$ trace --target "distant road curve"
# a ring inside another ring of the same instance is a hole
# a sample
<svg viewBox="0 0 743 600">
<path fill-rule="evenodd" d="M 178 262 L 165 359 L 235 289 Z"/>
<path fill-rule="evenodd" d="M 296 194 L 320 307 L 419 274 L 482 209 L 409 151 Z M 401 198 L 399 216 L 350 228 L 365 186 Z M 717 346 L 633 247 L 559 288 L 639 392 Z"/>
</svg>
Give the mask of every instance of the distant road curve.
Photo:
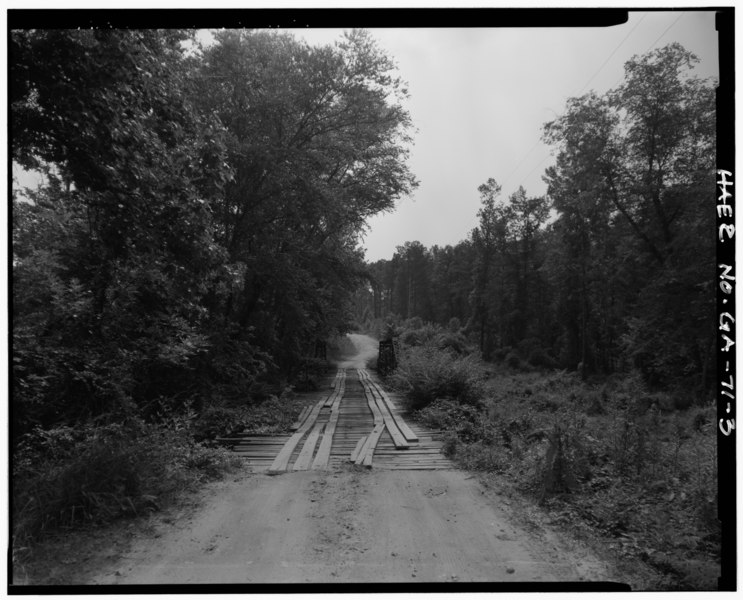
<svg viewBox="0 0 743 600">
<path fill-rule="evenodd" d="M 377 357 L 378 353 L 378 340 L 363 334 L 352 333 L 345 335 L 354 349 L 340 357 L 336 362 L 338 368 L 353 368 L 362 369 L 366 368 L 368 362 Z"/>
</svg>

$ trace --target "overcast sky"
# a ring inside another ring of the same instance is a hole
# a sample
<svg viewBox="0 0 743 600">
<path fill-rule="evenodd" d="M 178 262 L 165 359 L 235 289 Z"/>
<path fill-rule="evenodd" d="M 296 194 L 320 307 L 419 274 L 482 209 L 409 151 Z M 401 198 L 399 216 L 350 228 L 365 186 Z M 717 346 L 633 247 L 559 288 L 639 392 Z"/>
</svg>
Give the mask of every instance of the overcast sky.
<svg viewBox="0 0 743 600">
<path fill-rule="evenodd" d="M 631 12 L 627 24 L 606 28 L 472 28 L 370 29 L 379 43 L 397 63 L 400 76 L 410 84 L 408 107 L 417 130 L 408 165 L 421 183 L 412 196 L 400 200 L 394 212 L 373 217 L 365 242 L 367 260 L 391 258 L 397 246 L 414 239 L 428 246 L 454 244 L 466 238 L 476 223 L 480 200 L 477 188 L 491 176 L 501 184 L 506 197 L 522 185 L 530 196 L 547 192 L 541 175 L 552 162 L 551 149 L 540 141 L 542 125 L 562 113 L 567 99 L 592 90 L 602 93 L 621 82 L 624 63 L 633 56 L 676 41 L 701 58 L 695 72 L 704 77 L 718 77 L 717 33 L 714 27 L 714 12 L 663 12 Z M 289 30 L 313 43 L 329 43 L 341 37 L 339 29 Z"/>
</svg>

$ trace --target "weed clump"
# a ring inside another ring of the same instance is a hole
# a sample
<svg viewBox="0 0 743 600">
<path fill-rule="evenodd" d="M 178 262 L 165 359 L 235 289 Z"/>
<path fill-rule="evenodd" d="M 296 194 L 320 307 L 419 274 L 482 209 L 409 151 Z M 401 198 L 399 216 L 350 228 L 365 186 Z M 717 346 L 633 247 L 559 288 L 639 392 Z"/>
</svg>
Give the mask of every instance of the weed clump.
<svg viewBox="0 0 743 600">
<path fill-rule="evenodd" d="M 477 358 L 471 355 L 465 356 L 458 356 L 451 352 L 428 345 L 409 348 L 390 378 L 390 384 L 405 393 L 413 409 L 421 409 L 438 398 L 449 398 L 461 404 L 477 405 L 482 401 L 484 394 L 482 372 Z"/>
<path fill-rule="evenodd" d="M 482 401 L 476 405 L 464 405 L 453 398 L 437 399 L 415 413 L 423 424 L 443 431 L 443 451 L 464 468 L 501 475 L 500 483 L 533 500 L 561 520 L 588 527 L 624 557 L 634 557 L 656 569 L 658 579 L 650 585 L 654 588 L 709 589 L 710 575 L 719 559 L 721 526 L 717 518 L 715 427 L 715 406 L 688 406 L 688 395 L 647 389 L 640 376 L 632 373 L 593 383 L 582 381 L 576 373 L 560 372 L 511 371 L 506 365 L 488 365 L 491 377 L 482 381 Z"/>
<path fill-rule="evenodd" d="M 13 529 L 14 547 L 25 547 L 44 532 L 54 529 L 72 527 L 83 522 L 105 522 L 123 516 L 131 516 L 157 509 L 162 501 L 198 482 L 214 479 L 238 466 L 239 459 L 224 449 L 206 447 L 193 441 L 189 425 L 184 419 L 179 418 L 160 425 L 147 424 L 135 418 L 123 424 L 91 425 L 73 428 L 64 426 L 48 430 L 35 430 L 25 436 L 18 448 L 13 466 Z"/>
</svg>

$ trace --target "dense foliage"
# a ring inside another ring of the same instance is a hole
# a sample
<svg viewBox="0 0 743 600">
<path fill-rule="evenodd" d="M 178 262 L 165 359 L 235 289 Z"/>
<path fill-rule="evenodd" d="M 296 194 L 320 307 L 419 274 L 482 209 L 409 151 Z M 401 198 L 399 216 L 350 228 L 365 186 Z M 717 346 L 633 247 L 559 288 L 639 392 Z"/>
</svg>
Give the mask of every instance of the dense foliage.
<svg viewBox="0 0 743 600">
<path fill-rule="evenodd" d="M 452 345 L 463 333 L 414 318 L 392 324 L 389 333 L 396 336 L 399 366 L 386 381 L 405 396 L 416 420 L 443 435 L 443 452 L 465 469 L 479 472 L 483 482 L 492 482 L 498 493 L 518 498 L 519 511 L 531 512 L 610 551 L 629 576 L 633 589 L 707 590 L 716 588 L 719 571 L 721 527 L 717 517 L 715 422 L 715 404 L 693 405 L 694 395 L 651 390 L 639 371 L 583 381 L 577 371 L 525 367 L 516 354 L 502 364 L 481 361 L 474 347 Z"/>
<path fill-rule="evenodd" d="M 408 116 L 398 103 L 405 93 L 390 61 L 363 30 L 351 32 L 335 46 L 313 48 L 285 34 L 238 31 L 218 33 L 214 44 L 199 52 L 187 31 L 37 30 L 14 32 L 11 38 L 13 158 L 24 167 L 46 170 L 50 182 L 39 190 L 13 197 L 13 319 L 14 435 L 19 436 L 34 428 L 98 418 L 152 417 L 160 410 L 215 403 L 243 403 L 262 394 L 260 382 L 290 375 L 315 342 L 347 326 L 350 296 L 360 280 L 363 263 L 356 239 L 369 215 L 392 208 L 394 200 L 416 184 L 404 164 Z"/>
<path fill-rule="evenodd" d="M 715 590 L 720 558 L 720 524 L 717 518 L 716 457 L 714 438 L 715 408 L 710 405 L 677 410 L 686 406 L 683 398 L 664 393 L 651 393 L 640 377 L 613 377 L 600 384 L 583 382 L 577 374 L 563 371 L 517 371 L 505 366 L 484 366 L 476 374 L 483 388 L 483 406 L 479 408 L 441 397 L 417 413 L 421 422 L 445 433 L 444 450 L 465 468 L 493 475 L 498 490 L 539 504 L 550 521 L 609 550 L 633 575 L 641 589 Z"/>
<path fill-rule="evenodd" d="M 213 438 L 216 426 L 248 425 L 282 409 L 276 398 L 312 355 L 316 342 L 348 328 L 354 292 L 364 273 L 358 237 L 370 215 L 393 208 L 394 201 L 417 185 L 405 164 L 409 117 L 400 102 L 407 94 L 390 61 L 366 31 L 351 31 L 333 46 L 313 47 L 286 34 L 241 30 L 216 33 L 214 43 L 202 48 L 192 32 L 176 30 L 14 30 L 10 38 L 12 157 L 17 166 L 46 173 L 46 183 L 36 190 L 13 189 L 12 354 L 12 430 L 15 453 L 50 469 L 16 472 L 17 503 L 25 504 L 34 485 L 53 489 L 70 469 L 84 470 L 83 456 L 113 453 L 135 470 L 147 468 L 139 458 L 157 435 L 146 428 L 193 411 L 193 437 Z M 57 455 L 51 446 L 33 442 L 67 427 L 90 434 L 79 439 L 80 456 Z M 68 506 L 58 506 L 50 515 L 17 519 L 31 534 L 49 522 L 66 523 Z M 115 445 L 126 436 L 140 449 L 128 454 Z M 101 494 L 117 494 L 118 480 L 129 475 L 112 473 L 112 483 Z M 164 436 L 165 444 L 180 451 L 183 443 Z M 113 437 L 106 433 L 112 424 L 124 428 Z M 69 476 L 85 488 L 86 478 Z M 264 412 L 253 406 L 268 399 Z"/>
<path fill-rule="evenodd" d="M 580 371 L 583 377 L 640 369 L 647 383 L 658 388 L 692 389 L 703 395 L 712 388 L 714 368 L 714 216 L 703 199 L 714 195 L 714 90 L 712 82 L 691 76 L 694 56 L 675 43 L 627 62 L 625 82 L 601 97 L 593 93 L 570 99 L 562 116 L 544 127 L 544 138 L 557 149 L 556 162 L 545 174 L 549 192 L 543 197 L 529 197 L 522 187 L 504 199 L 500 185 L 491 178 L 480 187 L 479 225 L 466 240 L 454 246 L 426 248 L 416 241 L 400 246 L 392 259 L 370 264 L 371 290 L 358 296 L 358 319 L 384 333 L 381 323 L 416 317 L 443 325 L 456 318 L 486 359 L 506 359 L 511 365 L 556 366 Z"/>
</svg>

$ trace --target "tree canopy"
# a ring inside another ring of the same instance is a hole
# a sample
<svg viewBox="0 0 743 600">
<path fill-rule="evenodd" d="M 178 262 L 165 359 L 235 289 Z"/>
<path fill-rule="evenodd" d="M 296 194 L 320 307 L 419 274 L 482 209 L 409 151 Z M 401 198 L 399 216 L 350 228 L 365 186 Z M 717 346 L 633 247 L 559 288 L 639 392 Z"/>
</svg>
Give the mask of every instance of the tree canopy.
<svg viewBox="0 0 743 600">
<path fill-rule="evenodd" d="M 290 374 L 315 341 L 347 327 L 353 295 L 362 275 L 363 255 L 357 242 L 369 216 L 386 210 L 418 184 L 405 165 L 411 120 L 400 102 L 407 94 L 390 60 L 366 31 L 352 31 L 333 46 L 312 47 L 286 34 L 261 31 L 218 31 L 214 44 L 201 49 L 191 32 L 178 30 L 13 30 L 10 41 L 12 157 L 20 166 L 46 171 L 49 183 L 33 193 L 13 189 L 13 338 L 14 416 L 18 435 L 34 426 L 93 418 L 154 417 L 164 408 L 251 400 L 269 382 Z"/>
<path fill-rule="evenodd" d="M 445 325 L 456 316 L 486 358 L 505 357 L 512 353 L 539 366 L 553 365 L 580 370 L 583 375 L 639 368 L 651 385 L 710 390 L 714 356 L 714 215 L 705 199 L 714 193 L 715 106 L 713 82 L 692 75 L 696 57 L 675 43 L 628 61 L 624 82 L 603 96 L 594 92 L 568 100 L 563 114 L 544 126 L 544 139 L 556 148 L 555 164 L 546 170 L 547 195 L 531 198 L 522 187 L 504 198 L 500 183 L 490 178 L 478 188 L 481 197 L 478 224 L 467 240 L 451 248 L 415 248 L 425 266 L 417 278 L 406 275 L 413 247 L 400 247 L 392 260 L 372 264 L 375 315 L 386 319 L 419 317 Z M 427 295 L 434 308 L 411 305 L 405 298 Z"/>
</svg>

